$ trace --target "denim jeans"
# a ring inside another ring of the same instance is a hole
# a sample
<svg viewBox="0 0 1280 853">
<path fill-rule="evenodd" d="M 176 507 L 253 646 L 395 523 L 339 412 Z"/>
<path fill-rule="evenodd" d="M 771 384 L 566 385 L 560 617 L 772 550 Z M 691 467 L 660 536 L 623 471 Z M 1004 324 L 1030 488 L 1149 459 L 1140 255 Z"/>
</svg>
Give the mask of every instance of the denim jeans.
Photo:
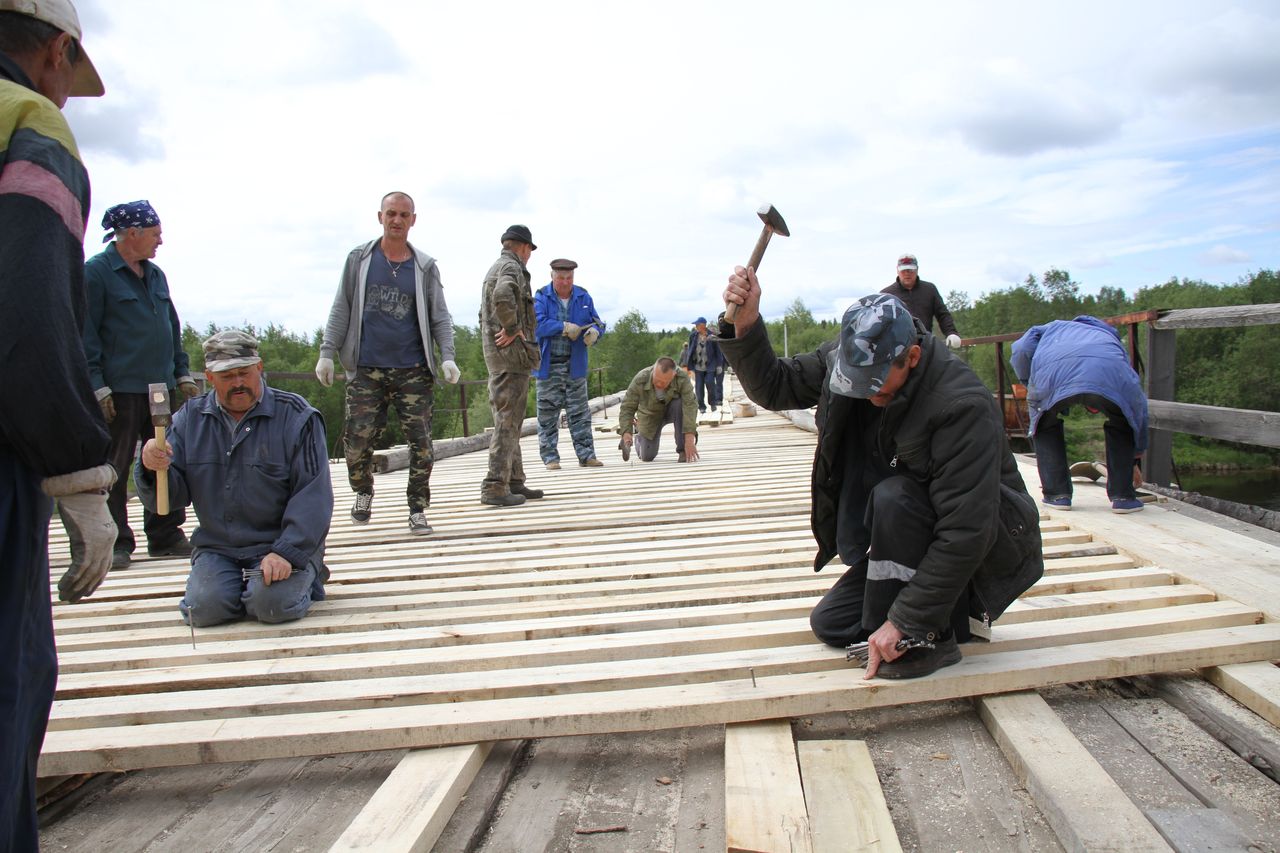
<svg viewBox="0 0 1280 853">
<path fill-rule="evenodd" d="M 264 623 L 279 623 L 297 620 L 307 614 L 312 602 L 312 587 L 316 577 L 316 570 L 311 564 L 300 570 L 295 567 L 289 578 L 266 585 L 259 570 L 262 558 L 236 559 L 206 550 L 198 550 L 193 560 L 185 595 L 179 606 L 184 619 L 197 627 L 205 627 L 239 619 L 248 616 Z"/>
<path fill-rule="evenodd" d="M 1118 406 L 1107 398 L 1094 394 L 1083 394 L 1064 399 L 1045 412 L 1038 421 L 1033 441 L 1043 494 L 1046 499 L 1065 497 L 1070 498 L 1073 492 L 1068 463 L 1062 419 L 1072 405 L 1083 405 L 1101 412 L 1106 416 L 1104 430 L 1108 476 L 1106 486 L 1109 500 L 1132 499 L 1137 496 L 1133 483 L 1133 472 L 1135 465 L 1135 437 L 1131 426 Z"/>
</svg>

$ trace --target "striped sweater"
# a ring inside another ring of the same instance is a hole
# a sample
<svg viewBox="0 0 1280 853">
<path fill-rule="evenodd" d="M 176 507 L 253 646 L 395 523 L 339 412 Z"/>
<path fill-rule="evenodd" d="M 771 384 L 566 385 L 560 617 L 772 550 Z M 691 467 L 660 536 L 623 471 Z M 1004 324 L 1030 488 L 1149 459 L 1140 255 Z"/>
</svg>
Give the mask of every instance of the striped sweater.
<svg viewBox="0 0 1280 853">
<path fill-rule="evenodd" d="M 0 53 L 0 366 L 0 450 L 14 454 L 25 466 L 43 476 L 67 473 L 102 464 L 106 459 L 109 436 L 91 387 L 80 334 L 85 310 L 83 241 L 89 206 L 89 181 L 73 136 L 59 108 L 33 89 L 24 72 L 7 57 Z"/>
</svg>

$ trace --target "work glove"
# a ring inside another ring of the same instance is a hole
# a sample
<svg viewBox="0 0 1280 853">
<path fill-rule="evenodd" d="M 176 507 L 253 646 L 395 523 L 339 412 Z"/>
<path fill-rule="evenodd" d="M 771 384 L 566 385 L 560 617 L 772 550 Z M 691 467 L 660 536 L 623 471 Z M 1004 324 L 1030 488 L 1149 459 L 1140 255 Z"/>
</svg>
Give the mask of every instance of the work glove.
<svg viewBox="0 0 1280 853">
<path fill-rule="evenodd" d="M 442 377 L 447 384 L 455 384 L 461 379 L 461 373 L 455 362 L 451 360 L 445 360 L 441 365 L 441 371 Z"/>
<path fill-rule="evenodd" d="M 58 513 L 69 539 L 71 550 L 71 564 L 58 583 L 59 597 L 62 601 L 75 602 L 95 591 L 110 569 L 117 530 L 107 507 L 107 493 L 116 480 L 116 472 L 110 464 L 104 464 L 96 467 L 45 479 L 42 483 L 43 492 L 57 500 Z"/>
<path fill-rule="evenodd" d="M 576 341 L 582 331 L 582 327 L 580 325 L 570 322 L 564 322 L 563 327 L 563 335 L 572 341 Z"/>
<path fill-rule="evenodd" d="M 328 387 L 332 385 L 335 378 L 333 358 L 322 357 L 316 362 L 315 373 L 318 380 L 323 386 Z"/>
<path fill-rule="evenodd" d="M 112 395 L 108 394 L 100 399 L 98 402 L 106 423 L 111 424 L 116 416 L 116 412 Z"/>
<path fill-rule="evenodd" d="M 198 396 L 200 392 L 197 384 L 189 377 L 185 377 L 177 382 L 177 387 L 186 399 L 190 399 Z"/>
<path fill-rule="evenodd" d="M 952 349 L 959 349 L 961 345 L 961 338 L 955 334 L 951 334 L 946 337 L 945 341 L 947 346 Z"/>
<path fill-rule="evenodd" d="M 600 331 L 594 326 L 587 329 L 583 334 L 583 338 L 586 346 L 590 347 L 600 338 Z"/>
<path fill-rule="evenodd" d="M 724 374 L 723 373 L 723 367 L 717 367 L 715 370 L 715 375 L 719 376 Z"/>
</svg>

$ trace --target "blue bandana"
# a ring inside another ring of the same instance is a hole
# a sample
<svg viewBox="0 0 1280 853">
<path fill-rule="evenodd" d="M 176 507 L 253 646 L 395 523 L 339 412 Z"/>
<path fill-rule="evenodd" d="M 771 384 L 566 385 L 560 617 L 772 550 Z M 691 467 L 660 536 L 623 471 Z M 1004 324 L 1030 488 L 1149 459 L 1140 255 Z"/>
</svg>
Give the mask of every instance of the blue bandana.
<svg viewBox="0 0 1280 853">
<path fill-rule="evenodd" d="M 102 227 L 110 232 L 103 239 L 104 244 L 114 238 L 114 230 L 133 228 L 146 228 L 160 225 L 160 221 L 157 213 L 147 200 L 140 200 L 116 205 L 107 210 L 102 220 Z"/>
</svg>

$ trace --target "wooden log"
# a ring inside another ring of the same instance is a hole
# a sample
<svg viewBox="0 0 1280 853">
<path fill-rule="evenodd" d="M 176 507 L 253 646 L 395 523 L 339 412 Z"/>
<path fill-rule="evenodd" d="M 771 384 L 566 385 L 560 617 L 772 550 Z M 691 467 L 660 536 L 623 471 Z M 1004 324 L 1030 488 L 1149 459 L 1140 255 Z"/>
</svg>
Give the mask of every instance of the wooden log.
<svg viewBox="0 0 1280 853">
<path fill-rule="evenodd" d="M 1037 693 L 1019 693 L 1005 696 L 982 697 L 976 701 L 979 714 L 1067 851 L 1171 851 L 1161 835 Z"/>
<path fill-rule="evenodd" d="M 1270 325 L 1280 323 L 1280 304 L 1272 303 L 1169 310 L 1161 311 L 1158 318 L 1151 325 L 1157 329 L 1204 328 L 1221 328 L 1257 325 Z"/>
<path fill-rule="evenodd" d="M 275 717 L 269 727 L 252 718 L 48 732 L 38 768 L 41 776 L 197 763 L 212 763 L 314 754 L 438 746 L 520 738 L 665 729 L 807 715 L 963 697 L 981 693 L 1016 691 L 1063 683 L 1241 663 L 1280 656 L 1280 625 L 1259 625 L 1036 650 L 974 656 L 929 677 L 893 683 L 882 679 L 864 680 L 861 671 L 841 670 L 689 685 L 604 692 L 583 695 L 537 697 Z"/>
<path fill-rule="evenodd" d="M 813 853 L 808 816 L 789 720 L 771 720 L 767 721 L 727 725 L 725 729 L 725 813 L 726 849 L 731 853 Z"/>
<path fill-rule="evenodd" d="M 357 816 L 330 849 L 330 853 L 355 853 L 360 850 L 378 853 L 426 853 L 430 851 L 489 753 L 491 743 L 409 751 Z"/>
<path fill-rule="evenodd" d="M 810 824 L 814 853 L 841 853 L 852 850 L 874 853 L 898 853 L 902 849 L 866 742 L 859 740 L 829 740 L 825 741 L 800 741 L 796 743 Z"/>
</svg>

